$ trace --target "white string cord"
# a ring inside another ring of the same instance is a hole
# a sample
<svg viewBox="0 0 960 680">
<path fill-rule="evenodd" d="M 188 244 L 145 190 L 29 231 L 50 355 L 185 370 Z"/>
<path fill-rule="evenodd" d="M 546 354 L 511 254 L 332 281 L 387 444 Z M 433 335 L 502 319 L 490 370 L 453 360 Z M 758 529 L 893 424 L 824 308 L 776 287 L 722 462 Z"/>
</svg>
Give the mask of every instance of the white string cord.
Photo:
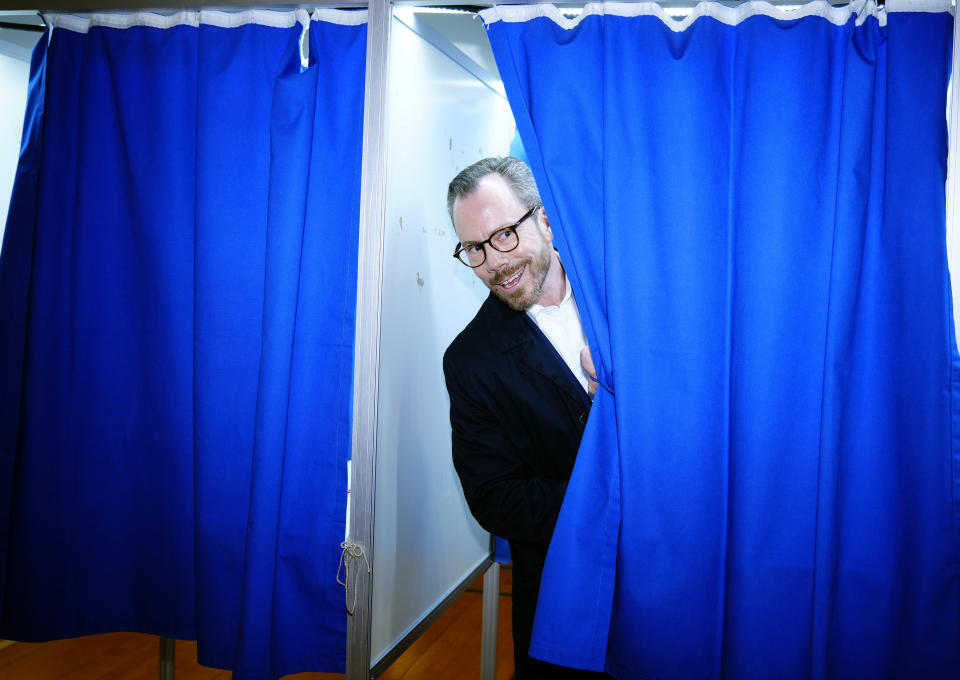
<svg viewBox="0 0 960 680">
<path fill-rule="evenodd" d="M 352 616 L 356 609 L 357 599 L 356 584 L 360 566 L 360 558 L 362 557 L 367 569 L 367 574 L 371 572 L 370 565 L 362 546 L 344 540 L 340 545 L 342 551 L 337 574 L 337 581 L 345 590 L 345 605 L 347 613 Z M 353 602 L 351 606 L 349 594 L 351 580 L 353 585 Z M 353 571 L 353 579 L 350 578 L 351 567 Z M 343 570 L 343 579 L 339 576 Z"/>
</svg>

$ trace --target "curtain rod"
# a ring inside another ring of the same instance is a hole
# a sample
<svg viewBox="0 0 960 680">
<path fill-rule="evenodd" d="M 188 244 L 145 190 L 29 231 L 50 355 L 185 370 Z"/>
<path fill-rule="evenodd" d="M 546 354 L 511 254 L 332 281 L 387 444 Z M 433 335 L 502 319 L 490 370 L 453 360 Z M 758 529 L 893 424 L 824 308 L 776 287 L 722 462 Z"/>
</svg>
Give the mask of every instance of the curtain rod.
<svg viewBox="0 0 960 680">
<path fill-rule="evenodd" d="M 159 0 L 162 5 L 150 0 L 46 0 L 40 8 L 35 0 L 7 0 L 0 15 L 23 11 L 71 11 L 87 13 L 109 10 L 118 11 L 152 11 L 161 12 L 173 10 L 208 9 L 221 9 L 226 11 L 237 8 L 294 9 L 312 9 L 321 7 L 354 9 L 367 6 L 368 2 L 364 0 L 325 1 L 293 3 L 288 0 L 231 0 L 227 3 L 222 0 Z M 532 4 L 542 4 L 538 2 L 526 0 L 450 0 L 446 2 L 435 0 L 396 0 L 390 4 L 404 5 L 461 8 L 468 7 L 485 8 L 497 5 Z M 689 6 L 697 4 L 697 0 L 667 0 L 659 4 L 666 6 L 676 5 Z M 801 4 L 808 0 L 766 0 L 772 4 Z M 712 0 L 731 6 L 742 4 L 748 0 Z M 548 3 L 560 6 L 582 6 L 585 2 L 560 2 Z M 848 0 L 839 1 L 827 0 L 832 4 L 839 6 L 849 4 Z"/>
<path fill-rule="evenodd" d="M 368 7 L 368 1 L 362 0 L 323 1 L 302 3 L 292 3 L 287 0 L 234 0 L 226 6 L 223 0 L 160 0 L 164 3 L 161 8 L 147 0 L 46 0 L 41 11 L 58 11 L 87 13 L 106 11 L 140 11 L 164 13 L 195 9 L 218 9 L 222 10 L 260 8 L 266 9 L 329 8 L 355 9 Z M 445 2 L 436 0 L 394 0 L 391 4 L 398 6 L 415 6 L 460 9 L 471 11 L 476 11 L 497 5 L 524 5 L 541 3 L 521 0 L 449 0 Z M 37 11 L 36 0 L 7 0 L 4 14 L 11 14 L 10 10 Z M 678 7 L 694 7 L 699 0 L 665 0 L 659 3 L 665 8 Z M 792 5 L 805 4 L 812 0 L 765 0 L 774 5 Z M 749 0 L 711 0 L 732 7 L 743 4 Z M 553 2 L 559 7 L 582 7 L 586 2 Z M 826 0 L 829 4 L 840 7 L 850 4 L 850 0 Z M 875 0 L 879 7 L 883 7 L 886 0 Z M 95 7 L 91 7 L 91 2 L 96 3 Z"/>
</svg>

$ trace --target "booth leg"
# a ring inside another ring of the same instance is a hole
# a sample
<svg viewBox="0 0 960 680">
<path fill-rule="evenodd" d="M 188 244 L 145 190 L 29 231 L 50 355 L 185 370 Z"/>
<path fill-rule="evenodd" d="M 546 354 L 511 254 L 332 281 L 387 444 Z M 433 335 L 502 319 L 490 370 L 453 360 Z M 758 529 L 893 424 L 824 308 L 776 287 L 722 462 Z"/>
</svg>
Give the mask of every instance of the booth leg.
<svg viewBox="0 0 960 680">
<path fill-rule="evenodd" d="M 171 638 L 161 637 L 159 641 L 159 680 L 174 680 L 175 674 L 174 668 L 175 656 L 175 640 Z"/>
<path fill-rule="evenodd" d="M 482 622 L 481 645 L 481 680 L 495 680 L 497 658 L 498 618 L 500 578 L 500 564 L 494 561 L 484 575 L 483 588 Z"/>
</svg>

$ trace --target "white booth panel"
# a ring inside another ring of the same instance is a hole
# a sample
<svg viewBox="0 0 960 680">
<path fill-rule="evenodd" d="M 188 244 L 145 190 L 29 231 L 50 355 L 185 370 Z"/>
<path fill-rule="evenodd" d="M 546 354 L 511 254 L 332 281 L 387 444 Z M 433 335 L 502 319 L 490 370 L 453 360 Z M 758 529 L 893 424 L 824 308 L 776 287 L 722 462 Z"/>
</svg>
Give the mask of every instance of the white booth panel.
<svg viewBox="0 0 960 680">
<path fill-rule="evenodd" d="M 448 344 L 473 316 L 488 292 L 474 274 L 451 256 L 457 241 L 445 209 L 447 184 L 458 171 L 484 156 L 507 154 L 516 128 L 506 99 L 448 55 L 414 32 L 415 15 L 403 8 L 404 23 L 394 17 L 391 37 L 388 106 L 386 213 L 384 244 L 379 382 L 371 651 L 373 666 L 489 556 L 490 538 L 471 517 L 451 461 L 449 406 L 442 370 L 442 356 Z M 480 23 L 466 17 L 484 40 Z"/>
<path fill-rule="evenodd" d="M 0 29 L 0 243 L 2 239 L 7 217 L 9 204 L 18 161 L 29 80 L 30 58 L 33 46 L 42 34 L 34 32 L 6 29 Z"/>
</svg>

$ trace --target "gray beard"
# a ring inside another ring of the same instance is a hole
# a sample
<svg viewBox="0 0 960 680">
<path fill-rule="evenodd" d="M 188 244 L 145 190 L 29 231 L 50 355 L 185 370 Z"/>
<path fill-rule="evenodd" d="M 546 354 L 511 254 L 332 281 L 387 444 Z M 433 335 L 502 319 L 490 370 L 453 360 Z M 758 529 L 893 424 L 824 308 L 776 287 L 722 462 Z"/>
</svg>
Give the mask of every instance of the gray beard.
<svg viewBox="0 0 960 680">
<path fill-rule="evenodd" d="M 552 260 L 551 256 L 552 252 L 550 248 L 545 248 L 543 253 L 537 259 L 526 262 L 527 270 L 525 276 L 533 275 L 533 265 L 536 264 L 540 275 L 529 295 L 517 296 L 512 296 L 503 292 L 495 282 L 490 285 L 490 289 L 498 298 L 515 311 L 522 312 L 527 310 L 540 298 Z M 507 280 L 517 273 L 525 265 L 522 263 L 497 279 L 498 283 Z"/>
</svg>

